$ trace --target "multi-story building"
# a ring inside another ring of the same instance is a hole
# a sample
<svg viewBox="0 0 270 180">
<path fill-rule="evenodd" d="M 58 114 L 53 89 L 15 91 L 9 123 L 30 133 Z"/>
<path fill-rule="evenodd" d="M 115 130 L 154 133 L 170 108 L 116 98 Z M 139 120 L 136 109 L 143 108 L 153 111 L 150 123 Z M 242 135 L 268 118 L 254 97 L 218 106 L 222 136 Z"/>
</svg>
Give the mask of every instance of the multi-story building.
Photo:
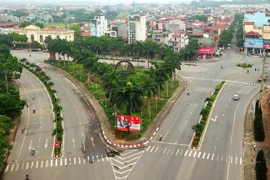
<svg viewBox="0 0 270 180">
<path fill-rule="evenodd" d="M 101 37 L 101 36 L 105 35 L 105 33 L 108 29 L 107 24 L 107 20 L 104 15 L 99 15 L 101 16 L 95 16 L 94 19 L 90 20 L 90 24 L 91 34 L 93 36 Z"/>
<path fill-rule="evenodd" d="M 128 28 L 127 23 L 121 22 L 122 21 L 118 21 L 114 22 L 111 22 L 110 25 L 110 30 L 115 31 L 117 33 L 117 37 L 121 37 L 126 38 L 128 37 Z"/>
<path fill-rule="evenodd" d="M 170 33 L 167 31 L 163 32 L 162 30 L 154 30 L 152 34 L 152 39 L 156 42 L 162 44 L 168 44 L 168 40 L 169 40 L 173 37 L 171 36 L 175 33 Z"/>
<path fill-rule="evenodd" d="M 24 28 L 15 28 L 5 29 L 3 30 L 5 34 L 13 33 L 17 33 L 21 35 L 26 35 L 28 39 L 28 43 L 30 43 L 34 41 L 36 41 L 42 45 L 44 45 L 44 40 L 49 36 L 53 39 L 65 39 L 68 41 L 74 41 L 74 32 L 73 30 L 69 30 L 55 29 L 41 28 L 37 26 L 34 25 L 30 25 Z"/>
<path fill-rule="evenodd" d="M 175 53 L 176 52 L 180 52 L 181 47 L 182 48 L 185 48 L 186 44 L 187 46 L 189 41 L 188 36 L 186 32 L 183 32 L 179 30 L 177 31 L 173 34 L 171 39 L 168 41 L 168 45 L 173 47 Z"/>
<path fill-rule="evenodd" d="M 131 15 L 129 16 L 128 25 L 128 43 L 131 44 L 136 42 L 137 41 L 145 41 L 147 36 L 147 34 L 146 29 L 147 31 L 146 24 L 146 18 L 144 14 L 143 13 L 139 13 L 141 14 Z"/>
</svg>

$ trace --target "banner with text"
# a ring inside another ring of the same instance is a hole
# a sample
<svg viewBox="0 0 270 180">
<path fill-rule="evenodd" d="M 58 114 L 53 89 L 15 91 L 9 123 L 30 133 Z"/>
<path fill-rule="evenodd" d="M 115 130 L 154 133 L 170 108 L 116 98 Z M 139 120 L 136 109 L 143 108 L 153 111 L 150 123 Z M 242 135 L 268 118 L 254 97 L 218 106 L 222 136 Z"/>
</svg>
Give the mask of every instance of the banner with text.
<svg viewBox="0 0 270 180">
<path fill-rule="evenodd" d="M 140 132 L 140 120 L 141 122 L 140 116 L 132 116 L 122 115 L 118 115 L 117 118 L 117 130 L 122 131 L 139 132 Z"/>
<path fill-rule="evenodd" d="M 245 38 L 244 47 L 247 48 L 262 48 L 264 47 L 264 43 L 263 39 L 253 38 Z"/>
</svg>

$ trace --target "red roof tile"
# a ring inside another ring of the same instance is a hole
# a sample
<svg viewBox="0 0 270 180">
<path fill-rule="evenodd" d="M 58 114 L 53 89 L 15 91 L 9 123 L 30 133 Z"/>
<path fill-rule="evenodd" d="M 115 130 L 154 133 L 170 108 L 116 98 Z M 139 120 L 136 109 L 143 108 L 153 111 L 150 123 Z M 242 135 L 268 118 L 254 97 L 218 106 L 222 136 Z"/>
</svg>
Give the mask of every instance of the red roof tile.
<svg viewBox="0 0 270 180">
<path fill-rule="evenodd" d="M 257 32 L 252 31 L 245 33 L 245 35 L 250 36 L 262 36 Z"/>
<path fill-rule="evenodd" d="M 252 22 L 244 22 L 244 25 L 254 25 L 256 23 Z"/>
<path fill-rule="evenodd" d="M 0 23 L 0 27 L 12 27 L 17 25 L 17 23 L 13 22 L 9 22 L 7 23 Z"/>
</svg>

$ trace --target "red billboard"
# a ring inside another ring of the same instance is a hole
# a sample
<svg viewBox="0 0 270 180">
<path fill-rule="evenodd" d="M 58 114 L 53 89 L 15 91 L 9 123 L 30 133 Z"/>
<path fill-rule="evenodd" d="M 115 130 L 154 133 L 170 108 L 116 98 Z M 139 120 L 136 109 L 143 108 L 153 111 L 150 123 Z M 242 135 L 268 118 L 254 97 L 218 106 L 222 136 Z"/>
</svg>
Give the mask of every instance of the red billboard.
<svg viewBox="0 0 270 180">
<path fill-rule="evenodd" d="M 132 116 L 122 115 L 118 115 L 117 118 L 117 130 L 122 131 L 139 132 L 140 132 L 140 120 L 141 122 L 140 116 Z"/>
</svg>

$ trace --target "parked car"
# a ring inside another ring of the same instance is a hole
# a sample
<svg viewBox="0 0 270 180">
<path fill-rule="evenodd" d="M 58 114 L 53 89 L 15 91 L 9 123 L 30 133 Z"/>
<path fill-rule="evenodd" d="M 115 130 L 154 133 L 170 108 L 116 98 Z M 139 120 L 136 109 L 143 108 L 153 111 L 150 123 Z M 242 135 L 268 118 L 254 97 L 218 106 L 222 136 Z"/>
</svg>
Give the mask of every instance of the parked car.
<svg viewBox="0 0 270 180">
<path fill-rule="evenodd" d="M 234 100 L 238 101 L 240 99 L 239 95 L 235 94 L 233 97 L 233 101 Z"/>
</svg>

